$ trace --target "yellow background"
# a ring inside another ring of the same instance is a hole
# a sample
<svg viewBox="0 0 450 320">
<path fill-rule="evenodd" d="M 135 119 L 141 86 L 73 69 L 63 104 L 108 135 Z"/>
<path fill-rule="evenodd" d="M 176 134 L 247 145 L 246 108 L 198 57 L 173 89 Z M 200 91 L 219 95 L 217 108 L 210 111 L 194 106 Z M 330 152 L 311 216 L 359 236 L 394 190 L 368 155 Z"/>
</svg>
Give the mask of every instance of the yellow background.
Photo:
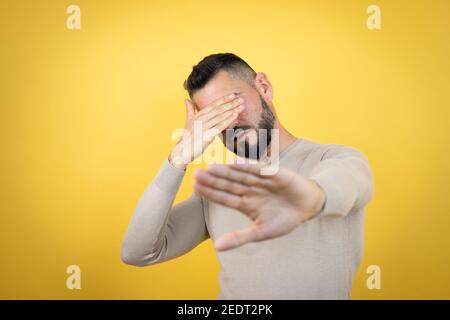
<svg viewBox="0 0 450 320">
<path fill-rule="evenodd" d="M 0 9 L 0 107 L 1 152 L 0 298 L 13 299 L 171 298 L 214 299 L 219 290 L 217 280 L 219 265 L 209 240 L 184 257 L 162 264 L 145 268 L 129 267 L 120 261 L 121 241 L 137 201 L 173 145 L 169 135 L 184 124 L 183 82 L 194 64 L 210 53 L 233 52 L 270 77 L 275 93 L 274 103 L 281 120 L 295 135 L 323 143 L 336 143 L 354 146 L 368 156 L 375 178 L 375 194 L 367 209 L 364 257 L 353 286 L 353 299 L 450 298 L 450 212 L 449 204 L 450 8 L 450 1 L 221 1 L 214 4 L 210 1 L 1 1 Z M 366 8 L 374 2 L 382 11 L 382 31 L 369 31 L 366 26 Z M 82 290 L 66 289 L 66 267 L 72 264 L 80 265 L 82 274 Z M 66 9 L 72 3 L 81 7 L 81 30 L 68 31 Z M 371 264 L 380 265 L 382 290 L 368 290 L 366 268 Z M 190 195 L 191 167 L 176 200 L 180 201 Z"/>
</svg>

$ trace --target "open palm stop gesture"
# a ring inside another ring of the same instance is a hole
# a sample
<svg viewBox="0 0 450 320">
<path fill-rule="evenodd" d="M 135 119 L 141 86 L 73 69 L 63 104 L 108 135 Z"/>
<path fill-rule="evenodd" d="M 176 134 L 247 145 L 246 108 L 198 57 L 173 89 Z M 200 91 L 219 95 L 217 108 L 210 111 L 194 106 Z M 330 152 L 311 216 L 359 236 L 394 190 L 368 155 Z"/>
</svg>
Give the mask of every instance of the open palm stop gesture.
<svg viewBox="0 0 450 320">
<path fill-rule="evenodd" d="M 207 170 L 199 170 L 194 173 L 195 179 L 193 186 L 196 191 L 207 199 L 217 203 L 240 211 L 252 220 L 251 224 L 244 229 L 224 234 L 214 242 L 216 250 L 222 251 L 236 248 L 250 242 L 274 238 L 288 233 L 319 212 L 325 202 L 325 194 L 316 182 L 288 169 L 280 167 L 277 173 L 270 175 L 261 175 L 261 164 L 239 163 L 233 164 L 211 164 Z"/>
</svg>

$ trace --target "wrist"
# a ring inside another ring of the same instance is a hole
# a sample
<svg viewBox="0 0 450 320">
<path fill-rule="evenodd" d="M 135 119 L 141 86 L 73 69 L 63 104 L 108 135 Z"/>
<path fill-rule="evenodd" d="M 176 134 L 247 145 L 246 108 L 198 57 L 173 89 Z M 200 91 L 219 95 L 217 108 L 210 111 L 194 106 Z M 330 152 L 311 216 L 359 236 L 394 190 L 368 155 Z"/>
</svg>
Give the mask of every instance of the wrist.
<svg viewBox="0 0 450 320">
<path fill-rule="evenodd" d="M 318 215 L 318 214 L 322 213 L 325 207 L 326 203 L 326 194 L 322 187 L 315 181 L 311 180 L 312 181 L 315 188 L 316 198 L 315 204 L 312 211 L 313 212 L 312 216 Z"/>
<path fill-rule="evenodd" d="M 173 166 L 177 168 L 182 170 L 186 170 L 187 166 L 188 163 L 182 159 L 181 154 L 182 154 L 176 146 L 169 155 L 168 158 L 168 162 Z"/>
</svg>

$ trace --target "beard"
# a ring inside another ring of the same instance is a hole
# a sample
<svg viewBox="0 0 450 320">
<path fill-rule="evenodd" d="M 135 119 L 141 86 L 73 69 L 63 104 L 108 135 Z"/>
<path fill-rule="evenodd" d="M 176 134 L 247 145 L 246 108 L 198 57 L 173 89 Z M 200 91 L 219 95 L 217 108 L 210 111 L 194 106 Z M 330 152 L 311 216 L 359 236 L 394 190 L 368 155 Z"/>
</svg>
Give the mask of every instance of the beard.
<svg viewBox="0 0 450 320">
<path fill-rule="evenodd" d="M 240 157 L 255 159 L 259 160 L 265 153 L 271 142 L 272 137 L 271 133 L 274 126 L 275 116 L 260 94 L 259 96 L 261 103 L 262 113 L 259 121 L 257 127 L 245 125 L 240 126 L 236 126 L 232 129 L 226 129 L 226 136 L 225 140 L 227 149 L 228 149 Z M 249 138 L 250 134 L 253 139 Z"/>
</svg>

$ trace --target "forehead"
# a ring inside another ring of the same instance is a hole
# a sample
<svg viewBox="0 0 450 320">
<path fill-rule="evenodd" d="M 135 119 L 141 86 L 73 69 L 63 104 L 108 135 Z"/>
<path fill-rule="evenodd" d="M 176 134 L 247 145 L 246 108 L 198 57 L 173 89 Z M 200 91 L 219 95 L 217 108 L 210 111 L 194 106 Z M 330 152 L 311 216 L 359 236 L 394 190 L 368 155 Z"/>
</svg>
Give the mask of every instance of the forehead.
<svg viewBox="0 0 450 320">
<path fill-rule="evenodd" d="M 249 86 L 246 82 L 241 79 L 237 78 L 231 78 L 226 71 L 221 70 L 201 89 L 195 92 L 192 99 L 197 108 L 201 109 L 207 106 L 211 103 L 218 99 L 234 92 L 238 92 L 242 94 L 249 90 Z"/>
</svg>

